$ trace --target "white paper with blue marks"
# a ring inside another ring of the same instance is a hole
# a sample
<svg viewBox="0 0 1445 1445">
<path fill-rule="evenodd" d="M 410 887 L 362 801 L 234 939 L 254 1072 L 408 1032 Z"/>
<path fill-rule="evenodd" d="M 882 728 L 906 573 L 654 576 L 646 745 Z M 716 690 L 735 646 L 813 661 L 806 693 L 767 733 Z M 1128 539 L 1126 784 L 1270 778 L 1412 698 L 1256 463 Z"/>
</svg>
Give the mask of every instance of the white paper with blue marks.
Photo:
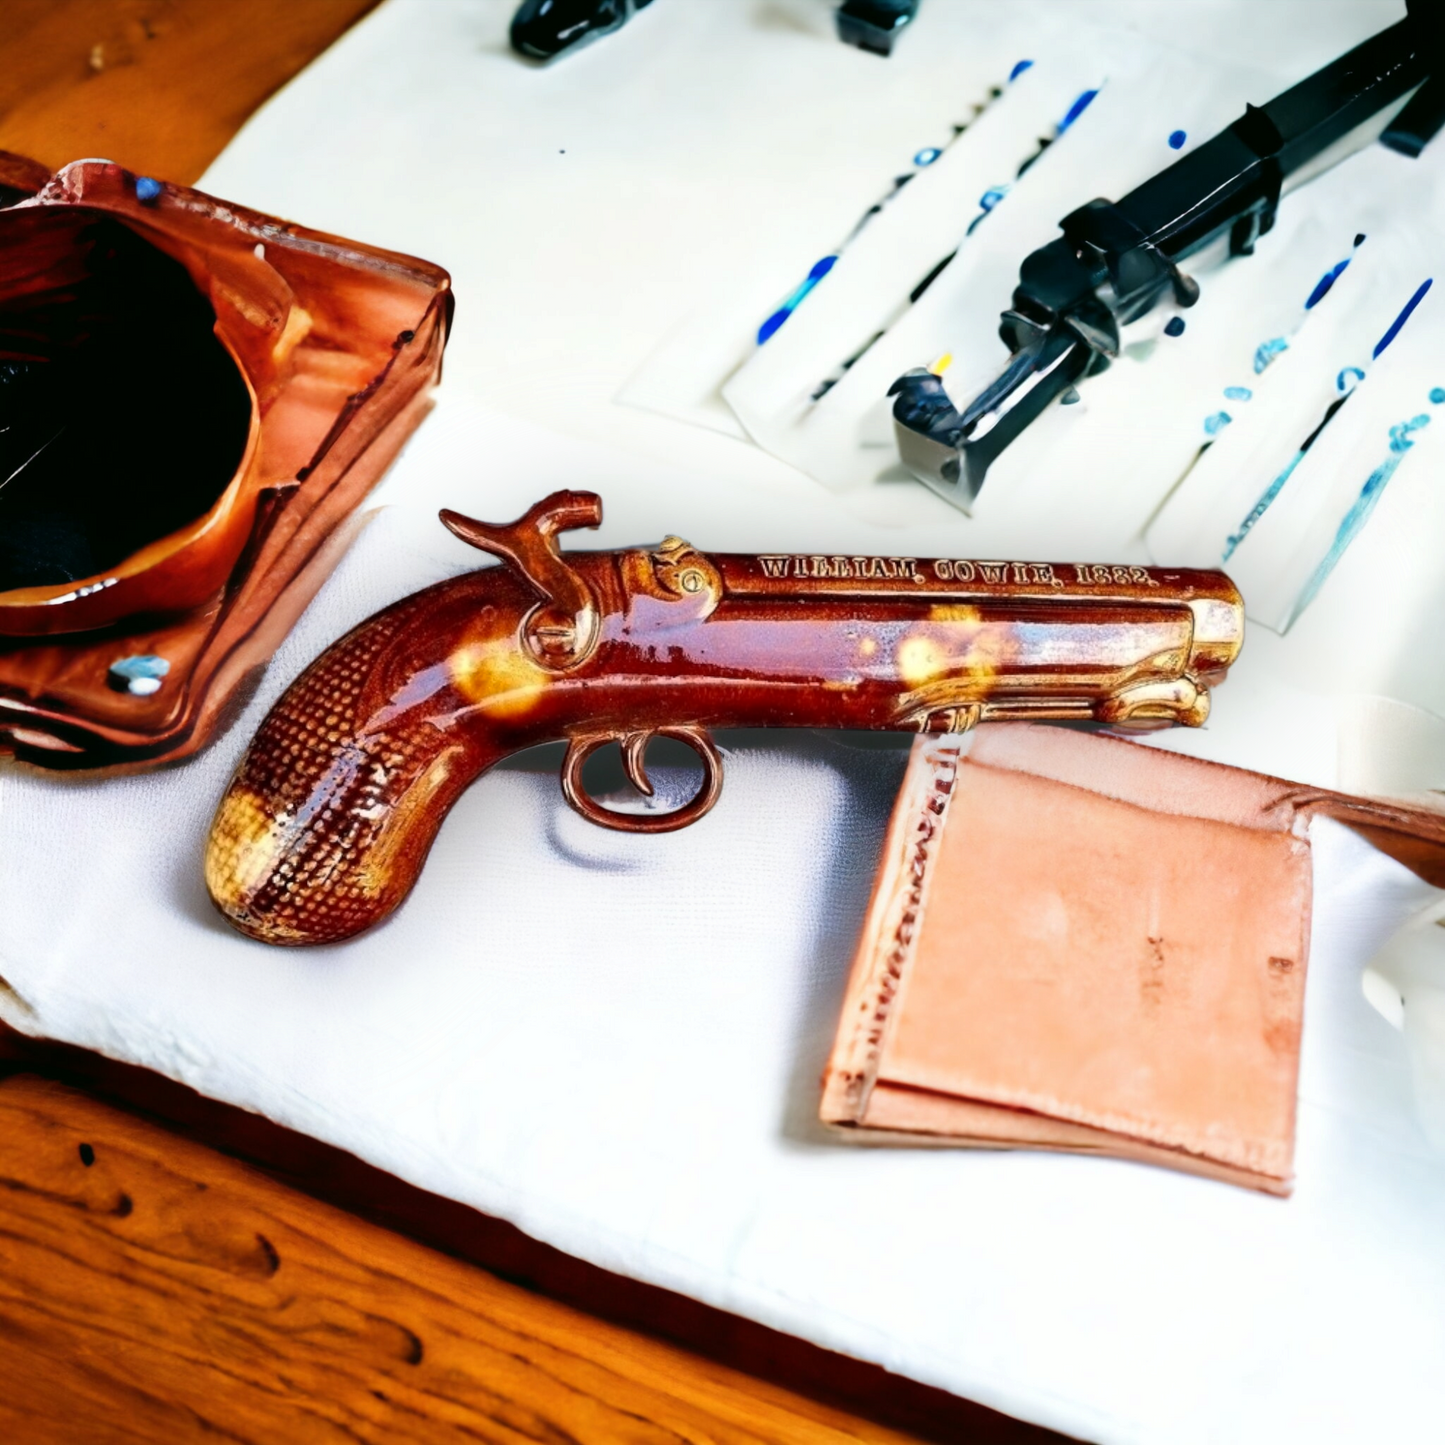
<svg viewBox="0 0 1445 1445">
<path fill-rule="evenodd" d="M 16 1025 L 147 1066 L 344 1148 L 419 1185 L 507 1219 L 559 1249 L 1087 1439 L 1118 1442 L 1435 1439 L 1445 1415 L 1445 1164 L 1420 1126 L 1408 1041 L 1361 993 L 1365 961 L 1429 893 L 1353 835 L 1322 823 L 1302 1068 L 1296 1194 L 1287 1203 L 1159 1169 L 1091 1158 L 839 1147 L 816 1129 L 818 1084 L 901 759 L 808 733 L 733 739 L 719 808 L 698 827 L 655 839 L 600 833 L 565 807 L 551 760 L 499 769 L 469 791 L 445 826 L 412 901 L 378 932 L 324 953 L 267 949 L 229 931 L 206 903 L 197 861 L 208 817 L 248 732 L 310 657 L 374 608 L 478 561 L 433 521 L 439 505 L 507 519 L 556 486 L 594 488 L 607 504 L 603 530 L 580 545 L 624 546 L 674 531 L 711 550 L 1134 557 L 1105 526 L 1112 425 L 1128 436 L 1131 391 L 1188 402 L 1163 423 L 1136 422 L 1124 477 L 1148 477 L 1153 454 L 1195 457 L 1214 415 L 1219 445 L 1242 438 L 1276 373 L 1252 369 L 1259 344 L 1286 337 L 1276 366 L 1296 365 L 1339 290 L 1301 316 L 1319 279 L 1355 250 L 1346 217 L 1283 206 L 1275 237 L 1291 264 L 1277 286 L 1266 253 L 1202 279 L 1230 300 L 1087 386 L 1048 445 L 1093 489 L 969 519 L 911 482 L 833 493 L 754 445 L 614 403 L 620 389 L 691 309 L 736 288 L 748 301 L 708 346 L 673 337 L 673 396 L 717 388 L 768 318 L 992 76 L 1024 59 L 1004 25 L 1115 24 L 1125 41 L 1240 74 L 1267 70 L 1256 100 L 1397 17 L 1394 0 L 994 3 L 928 0 L 888 62 L 836 43 L 829 0 L 657 0 L 617 36 L 544 70 L 517 63 L 504 46 L 512 0 L 389 0 L 257 115 L 206 179 L 215 194 L 446 264 L 459 300 L 440 403 L 384 484 L 389 502 L 287 641 L 238 727 L 185 767 L 103 782 L 0 772 L 0 1013 Z M 1363 527 L 1287 637 L 1255 626 L 1207 725 L 1152 744 L 1321 784 L 1398 794 L 1445 785 L 1445 661 L 1435 564 L 1445 505 L 1428 452 L 1438 420 L 1418 430 Z M 1021 186 L 993 205 L 971 239 L 1010 238 L 996 274 L 1006 288 L 1024 250 L 1055 234 L 1008 231 Z M 1331 427 L 1347 424 L 1428 314 L 1424 301 Z M 1358 483 L 1369 478 L 1409 404 L 1361 431 Z M 847 272 L 830 267 L 766 344 L 784 343 Z M 928 166 L 868 223 L 862 242 L 937 176 Z M 1163 113 L 1145 139 L 1164 161 L 1181 122 Z M 1417 982 L 1389 959 L 1379 977 L 1406 992 Z M 1259 311 L 1244 336 L 1222 318 L 1237 306 Z M 1107 84 L 1064 140 L 1085 139 Z M 983 193 L 962 196 L 958 229 L 977 219 Z M 1353 283 L 1376 230 L 1336 283 Z M 979 345 L 997 345 L 993 300 Z"/>
</svg>

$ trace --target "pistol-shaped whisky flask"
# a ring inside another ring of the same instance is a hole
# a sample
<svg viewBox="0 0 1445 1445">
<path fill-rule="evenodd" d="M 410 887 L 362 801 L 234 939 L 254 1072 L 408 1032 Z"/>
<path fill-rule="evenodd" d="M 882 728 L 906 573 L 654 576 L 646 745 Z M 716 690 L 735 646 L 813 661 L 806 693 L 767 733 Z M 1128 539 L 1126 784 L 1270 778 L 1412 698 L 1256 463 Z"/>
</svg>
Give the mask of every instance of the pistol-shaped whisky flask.
<svg viewBox="0 0 1445 1445">
<path fill-rule="evenodd" d="M 205 860 L 207 884 L 218 907 L 241 932 L 278 945 L 337 942 L 381 922 L 407 897 L 448 809 L 500 757 L 548 740 L 568 742 L 560 783 L 568 803 L 592 821 L 625 831 L 664 832 L 699 820 L 719 797 L 722 764 L 710 728 L 773 726 L 932 732 L 963 731 L 986 719 L 1068 719 L 1132 728 L 1201 724 L 1209 711 L 1208 687 L 1222 677 L 1243 643 L 1242 599 L 1223 573 L 1137 567 L 830 555 L 709 555 L 672 536 L 653 548 L 561 553 L 558 533 L 601 523 L 601 501 L 590 493 L 563 491 L 544 499 L 513 525 L 489 525 L 446 511 L 441 520 L 458 536 L 504 561 L 410 595 L 364 622 L 318 657 L 276 704 L 245 753 L 214 818 Z M 685 742 L 701 759 L 704 779 L 693 799 L 673 812 L 623 812 L 600 805 L 583 790 L 583 763 L 604 744 L 618 742 L 630 781 L 650 795 L 643 751 L 655 736 Z"/>
</svg>

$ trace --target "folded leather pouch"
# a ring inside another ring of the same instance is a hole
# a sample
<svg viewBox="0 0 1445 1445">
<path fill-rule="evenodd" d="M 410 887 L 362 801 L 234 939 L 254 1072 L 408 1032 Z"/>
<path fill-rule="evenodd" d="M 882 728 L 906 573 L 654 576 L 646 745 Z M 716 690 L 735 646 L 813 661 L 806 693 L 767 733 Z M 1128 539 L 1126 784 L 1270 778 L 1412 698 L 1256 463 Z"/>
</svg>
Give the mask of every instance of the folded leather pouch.
<svg viewBox="0 0 1445 1445">
<path fill-rule="evenodd" d="M 1032 724 L 1000 724 L 979 735 L 965 758 L 957 738 L 919 739 L 892 820 L 825 1081 L 820 1118 L 854 1140 L 1056 1149 L 1154 1162 L 1280 1195 L 1291 1189 L 1301 1025 L 1310 928 L 1312 877 L 1308 823 L 1314 812 L 1337 818 L 1438 887 L 1445 882 L 1445 813 L 1337 794 L 1120 741 Z"/>
<path fill-rule="evenodd" d="M 125 768 L 183 757 L 209 740 L 241 686 L 264 665 L 339 556 L 349 533 L 344 524 L 430 407 L 453 307 L 448 273 L 428 263 L 325 235 L 101 162 L 79 161 L 48 177 L 34 162 L 0 154 L 0 752 L 50 768 Z"/>
</svg>

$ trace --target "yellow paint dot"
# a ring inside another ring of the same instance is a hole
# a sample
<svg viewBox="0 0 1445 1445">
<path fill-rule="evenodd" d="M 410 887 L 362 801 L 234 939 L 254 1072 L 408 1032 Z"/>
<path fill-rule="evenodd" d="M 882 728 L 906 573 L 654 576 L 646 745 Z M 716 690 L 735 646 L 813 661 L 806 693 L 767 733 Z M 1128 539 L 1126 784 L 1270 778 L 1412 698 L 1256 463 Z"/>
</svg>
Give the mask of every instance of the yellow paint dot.
<svg viewBox="0 0 1445 1445">
<path fill-rule="evenodd" d="M 897 663 L 902 680 L 910 687 L 919 687 L 945 674 L 948 669 L 948 660 L 945 652 L 934 639 L 919 635 L 912 635 L 905 639 L 898 648 Z"/>
<path fill-rule="evenodd" d="M 951 364 L 953 359 L 951 352 L 945 352 L 933 362 L 929 368 L 930 372 L 936 376 L 941 376 Z"/>
<path fill-rule="evenodd" d="M 547 687 L 547 676 L 522 649 L 519 641 L 510 638 L 467 644 L 453 653 L 448 663 L 455 688 L 471 702 L 496 716 L 509 717 L 528 712 Z"/>
</svg>

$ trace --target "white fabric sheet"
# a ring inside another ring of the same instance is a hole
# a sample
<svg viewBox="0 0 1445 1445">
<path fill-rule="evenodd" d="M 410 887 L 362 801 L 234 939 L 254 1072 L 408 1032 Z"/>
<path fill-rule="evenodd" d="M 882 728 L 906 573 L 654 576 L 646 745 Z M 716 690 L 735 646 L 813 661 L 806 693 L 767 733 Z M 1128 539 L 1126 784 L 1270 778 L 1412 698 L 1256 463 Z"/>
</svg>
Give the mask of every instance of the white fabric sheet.
<svg viewBox="0 0 1445 1445">
<path fill-rule="evenodd" d="M 544 759 L 496 770 L 457 805 L 410 904 L 376 934 L 326 951 L 274 951 L 235 936 L 208 910 L 197 864 L 208 816 L 244 741 L 284 684 L 327 642 L 379 605 L 478 560 L 431 520 L 439 504 L 500 520 L 557 486 L 592 486 L 608 501 L 601 546 L 679 533 L 712 548 L 1057 554 L 1047 517 L 989 529 L 928 498 L 887 529 L 752 446 L 611 403 L 624 378 L 739 255 L 791 225 L 852 224 L 859 176 L 887 175 L 890 152 L 916 143 L 930 30 L 962 23 L 952 0 L 929 0 L 893 62 L 857 54 L 829 38 L 827 5 L 661 0 L 610 41 L 543 72 L 505 53 L 507 4 L 390 0 L 261 113 L 207 178 L 213 192 L 438 260 L 454 271 L 460 304 L 441 405 L 384 484 L 381 511 L 288 641 L 237 728 L 186 767 L 107 783 L 0 771 L 0 1012 L 12 1024 L 144 1065 L 345 1148 L 405 1179 L 503 1217 L 566 1251 L 1045 1424 L 1100 1441 L 1435 1439 L 1444 1414 L 1445 1168 L 1419 1124 L 1404 1036 L 1363 997 L 1361 971 L 1380 943 L 1434 895 L 1338 826 L 1317 825 L 1317 901 L 1307 1001 L 1296 1194 L 1288 1203 L 1138 1165 L 1041 1155 L 848 1149 L 816 1131 L 817 1085 L 902 756 L 815 734 L 735 738 L 719 809 L 691 831 L 652 839 L 601 833 L 565 809 Z M 1400 703 L 1320 702 L 1303 637 L 1316 607 L 1289 637 L 1253 636 L 1208 729 L 1163 744 L 1324 783 L 1336 781 L 1339 721 L 1349 770 L 1416 790 L 1441 779 L 1440 735 Z M 1385 24 L 1392 7 L 1255 6 L 1261 47 L 1289 34 L 1303 12 Z M 1389 715 L 1397 745 L 1385 761 L 1354 748 L 1361 719 Z"/>
</svg>

